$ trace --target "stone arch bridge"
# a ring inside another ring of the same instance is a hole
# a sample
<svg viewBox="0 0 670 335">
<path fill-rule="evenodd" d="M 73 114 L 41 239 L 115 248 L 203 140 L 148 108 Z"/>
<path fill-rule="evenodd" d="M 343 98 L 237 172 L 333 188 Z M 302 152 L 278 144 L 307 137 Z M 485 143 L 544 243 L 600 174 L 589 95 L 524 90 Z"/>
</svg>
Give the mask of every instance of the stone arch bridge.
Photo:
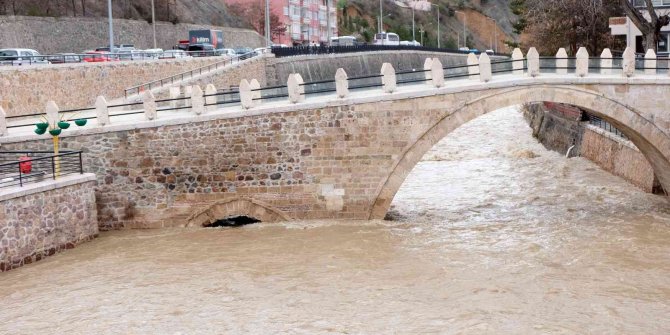
<svg viewBox="0 0 670 335">
<path fill-rule="evenodd" d="M 542 60 L 532 48 L 525 59 L 518 50 L 504 68 L 483 55 L 478 59 L 473 56 L 462 74 L 450 76 L 437 60 L 428 59 L 420 76 L 397 73 L 389 66 L 384 66 L 375 84 L 356 89 L 354 79 L 339 71 L 329 90 L 311 91 L 298 75 L 292 76 L 279 94 L 264 95 L 250 83 L 242 81 L 238 99 L 228 104 L 214 99 L 218 93 L 210 86 L 203 92 L 196 86 L 182 110 L 168 110 L 148 94 L 138 115 L 114 116 L 100 98 L 91 127 L 66 132 L 62 142 L 65 148 L 85 150 L 85 169 L 98 175 L 98 184 L 96 191 L 101 228 L 187 226 L 235 215 L 255 215 L 267 220 L 336 218 L 349 219 L 380 219 L 384 217 L 396 192 L 409 172 L 432 146 L 461 125 L 482 115 L 507 106 L 544 101 L 568 104 L 584 108 L 614 125 L 626 135 L 650 161 L 660 182 L 666 190 L 670 190 L 670 112 L 667 107 L 670 85 L 667 68 L 657 67 L 657 59 L 648 55 L 644 69 L 635 70 L 635 59 L 629 49 L 621 60 L 604 53 L 597 64 L 581 51 L 574 59 L 560 54 L 553 60 L 553 69 L 546 71 Z M 31 133 L 31 128 L 12 127 L 14 120 L 6 120 L 10 129 L 0 127 L 2 149 L 48 148 L 50 142 Z"/>
</svg>

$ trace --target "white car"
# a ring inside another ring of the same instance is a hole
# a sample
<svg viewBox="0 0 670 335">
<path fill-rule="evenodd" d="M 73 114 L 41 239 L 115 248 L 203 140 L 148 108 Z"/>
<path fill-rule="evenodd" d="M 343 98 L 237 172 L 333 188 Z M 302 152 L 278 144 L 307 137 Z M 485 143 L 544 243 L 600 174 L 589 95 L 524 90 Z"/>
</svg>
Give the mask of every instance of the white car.
<svg viewBox="0 0 670 335">
<path fill-rule="evenodd" d="M 32 49 L 20 49 L 0 49 L 0 64 L 7 65 L 17 65 L 44 64 L 51 64 L 46 58 L 42 56 L 36 51 Z"/>
<path fill-rule="evenodd" d="M 163 54 L 159 56 L 159 59 L 165 59 L 184 58 L 191 58 L 191 56 L 187 54 L 184 50 L 175 49 L 173 50 L 167 50 L 162 53 Z"/>
<path fill-rule="evenodd" d="M 229 48 L 225 48 L 223 49 L 218 49 L 216 50 L 218 55 L 226 56 L 230 56 L 231 57 L 236 55 L 236 53 L 234 49 Z"/>
<path fill-rule="evenodd" d="M 417 41 L 402 41 L 401 40 L 400 45 L 415 46 L 421 46 L 421 44 Z"/>
</svg>

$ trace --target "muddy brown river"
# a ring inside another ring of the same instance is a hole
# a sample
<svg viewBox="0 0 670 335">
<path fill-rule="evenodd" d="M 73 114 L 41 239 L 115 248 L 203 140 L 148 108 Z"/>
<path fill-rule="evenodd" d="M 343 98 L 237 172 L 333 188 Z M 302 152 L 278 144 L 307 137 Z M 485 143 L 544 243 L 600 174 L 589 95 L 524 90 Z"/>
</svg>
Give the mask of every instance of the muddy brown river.
<svg viewBox="0 0 670 335">
<path fill-rule="evenodd" d="M 236 228 L 140 230 L 107 232 L 91 242 L 49 258 L 0 275 L 0 334 L 505 334 L 670 334 L 670 203 L 663 197 L 644 193 L 582 158 L 567 158 L 546 150 L 531 137 L 531 131 L 517 110 L 507 109 L 489 114 L 463 126 L 439 143 L 413 171 L 395 197 L 389 221 L 354 222 L 338 221 L 298 221 L 285 224 L 257 224 Z"/>
</svg>

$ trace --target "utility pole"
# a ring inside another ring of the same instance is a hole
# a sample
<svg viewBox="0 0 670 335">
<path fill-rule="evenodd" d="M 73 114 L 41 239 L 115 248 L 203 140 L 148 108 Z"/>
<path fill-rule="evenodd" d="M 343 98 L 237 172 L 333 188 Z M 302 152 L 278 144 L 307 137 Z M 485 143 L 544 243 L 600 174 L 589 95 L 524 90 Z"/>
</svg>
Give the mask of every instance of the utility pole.
<svg viewBox="0 0 670 335">
<path fill-rule="evenodd" d="M 382 33 L 383 31 L 383 0 L 380 0 L 380 10 L 379 29 L 379 33 Z"/>
<path fill-rule="evenodd" d="M 156 35 L 156 24 L 155 13 L 154 0 L 151 0 L 152 13 L 152 17 L 153 35 L 153 48 L 155 49 L 157 48 Z"/>
<path fill-rule="evenodd" d="M 265 0 L 265 30 L 266 46 L 270 47 L 272 42 L 271 41 L 270 30 L 271 32 L 270 25 L 270 0 Z"/>
<path fill-rule="evenodd" d="M 435 4 L 430 3 L 432 4 L 431 5 L 436 7 L 437 9 L 437 24 L 438 44 L 438 48 L 441 48 L 441 43 L 440 24 L 440 6 Z"/>
<path fill-rule="evenodd" d="M 327 38 L 326 45 L 329 46 L 330 46 L 331 42 L 331 26 L 330 7 L 331 7 L 330 4 L 332 0 L 326 0 L 327 10 L 326 16 L 327 22 L 327 35 L 326 33 Z"/>
<path fill-rule="evenodd" d="M 113 21 L 112 12 L 112 1 L 108 0 L 108 9 L 109 29 L 109 49 L 110 55 L 113 51 L 113 44 L 114 46 L 113 37 L 113 24 L 112 19 Z"/>
<path fill-rule="evenodd" d="M 465 12 L 461 11 L 456 11 L 454 12 L 463 14 L 463 25 L 464 43 L 464 47 L 467 47 L 467 41 L 466 24 L 466 17 Z"/>
<path fill-rule="evenodd" d="M 416 0 L 414 0 L 412 3 L 412 34 L 413 42 L 416 41 L 415 34 L 415 10 Z"/>
</svg>

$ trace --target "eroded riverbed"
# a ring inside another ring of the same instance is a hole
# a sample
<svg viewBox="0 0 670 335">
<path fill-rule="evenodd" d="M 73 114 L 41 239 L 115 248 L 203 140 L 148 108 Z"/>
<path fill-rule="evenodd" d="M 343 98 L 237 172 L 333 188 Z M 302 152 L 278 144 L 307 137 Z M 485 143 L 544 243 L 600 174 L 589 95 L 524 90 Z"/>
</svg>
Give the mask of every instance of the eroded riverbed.
<svg viewBox="0 0 670 335">
<path fill-rule="evenodd" d="M 234 229 L 143 230 L 107 232 L 94 241 L 39 262 L 0 275 L 0 313 L 4 320 L 0 334 L 101 334 L 326 333 L 377 334 L 383 333 L 510 334 L 661 334 L 670 332 L 670 205 L 665 198 L 644 193 L 581 158 L 567 159 L 538 145 L 519 113 L 512 109 L 495 112 L 466 124 L 437 145 L 413 171 L 395 198 L 390 221 L 357 222 L 315 221 L 252 225 Z"/>
</svg>

